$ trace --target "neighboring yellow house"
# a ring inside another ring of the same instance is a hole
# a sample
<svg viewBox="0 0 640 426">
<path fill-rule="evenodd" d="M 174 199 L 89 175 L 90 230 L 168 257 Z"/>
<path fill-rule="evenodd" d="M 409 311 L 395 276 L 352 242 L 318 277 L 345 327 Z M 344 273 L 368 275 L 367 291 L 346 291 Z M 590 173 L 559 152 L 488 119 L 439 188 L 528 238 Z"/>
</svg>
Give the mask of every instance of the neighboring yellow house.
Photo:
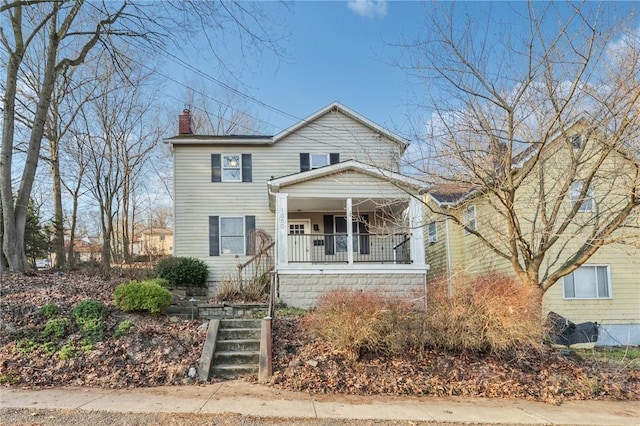
<svg viewBox="0 0 640 426">
<path fill-rule="evenodd" d="M 160 227 L 149 227 L 136 234 L 132 245 L 132 254 L 137 255 L 162 256 L 171 256 L 173 249 L 173 232 L 171 229 Z"/>
<path fill-rule="evenodd" d="M 603 145 L 593 133 L 589 134 L 580 125 L 576 125 L 542 149 L 531 149 L 513 160 L 513 175 L 521 182 L 513 200 L 513 215 L 508 215 L 499 185 L 487 191 L 471 184 L 446 184 L 436 185 L 424 191 L 426 256 L 430 265 L 429 281 L 441 278 L 454 280 L 457 274 L 476 275 L 496 272 L 517 276 L 514 262 L 525 271 L 532 260 L 540 263 L 538 281 L 549 286 L 544 295 L 543 304 L 545 312 L 553 311 L 576 323 L 591 321 L 600 324 L 598 345 L 640 345 L 640 232 L 638 159 L 619 150 L 603 151 Z M 613 222 L 626 215 L 616 231 L 601 239 L 603 224 Z M 575 254 L 590 249 L 601 242 L 602 246 L 586 260 Z M 555 274 L 568 266 L 572 269 L 569 274 L 555 279 Z M 512 232 L 516 227 L 524 237 L 519 240 Z M 513 220 L 517 220 L 518 227 L 508 226 Z M 551 247 L 543 251 L 544 244 Z"/>
</svg>

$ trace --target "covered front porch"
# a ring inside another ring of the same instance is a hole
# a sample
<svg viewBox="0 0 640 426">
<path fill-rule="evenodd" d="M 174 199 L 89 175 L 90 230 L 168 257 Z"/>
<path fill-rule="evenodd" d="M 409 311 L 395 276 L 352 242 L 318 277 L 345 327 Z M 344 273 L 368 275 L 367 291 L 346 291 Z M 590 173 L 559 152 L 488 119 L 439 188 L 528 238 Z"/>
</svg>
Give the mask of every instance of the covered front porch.
<svg viewBox="0 0 640 426">
<path fill-rule="evenodd" d="M 315 197 L 299 197 L 290 193 L 278 193 L 275 198 L 276 228 L 275 236 L 276 246 L 275 261 L 278 272 L 288 269 L 306 270 L 321 268 L 347 269 L 351 268 L 384 269 L 425 265 L 423 231 L 421 222 L 422 214 L 422 204 L 414 198 L 394 199 L 379 199 L 352 197 L 338 198 Z"/>
<path fill-rule="evenodd" d="M 289 269 L 343 268 L 399 268 L 403 266 L 425 267 L 423 223 L 423 205 L 417 194 L 422 184 L 415 179 L 350 160 L 345 162 L 319 168 L 272 180 L 268 182 L 270 208 L 275 214 L 275 266 L 278 271 Z"/>
</svg>

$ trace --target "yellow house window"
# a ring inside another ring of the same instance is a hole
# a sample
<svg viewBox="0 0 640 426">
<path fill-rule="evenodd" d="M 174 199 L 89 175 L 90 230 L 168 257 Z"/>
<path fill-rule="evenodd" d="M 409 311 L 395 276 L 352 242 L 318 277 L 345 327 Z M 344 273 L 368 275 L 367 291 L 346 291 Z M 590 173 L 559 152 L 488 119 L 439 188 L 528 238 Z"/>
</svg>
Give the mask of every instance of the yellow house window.
<svg viewBox="0 0 640 426">
<path fill-rule="evenodd" d="M 563 278 L 564 299 L 606 299 L 611 298 L 610 278 L 609 265 L 583 265 L 573 272 Z"/>
<path fill-rule="evenodd" d="M 477 229 L 476 210 L 476 205 L 472 205 L 466 207 L 463 212 L 463 224 L 465 227 L 464 235 L 469 235 L 470 233 L 467 229 L 475 230 Z"/>
</svg>

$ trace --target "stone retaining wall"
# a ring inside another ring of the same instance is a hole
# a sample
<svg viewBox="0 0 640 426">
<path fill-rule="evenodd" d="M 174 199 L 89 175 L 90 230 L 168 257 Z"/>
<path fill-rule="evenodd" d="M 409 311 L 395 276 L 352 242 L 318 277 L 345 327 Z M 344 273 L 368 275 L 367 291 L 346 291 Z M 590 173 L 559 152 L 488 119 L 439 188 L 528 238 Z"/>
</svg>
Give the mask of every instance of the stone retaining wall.
<svg viewBox="0 0 640 426">
<path fill-rule="evenodd" d="M 353 289 L 374 290 L 389 293 L 400 297 L 417 298 L 424 295 L 425 273 L 410 273 L 390 274 L 381 273 L 369 274 L 357 273 L 353 274 L 347 273 L 317 274 L 279 274 L 279 300 L 289 306 L 306 309 L 314 306 L 319 296 L 329 290 L 342 287 Z"/>
</svg>

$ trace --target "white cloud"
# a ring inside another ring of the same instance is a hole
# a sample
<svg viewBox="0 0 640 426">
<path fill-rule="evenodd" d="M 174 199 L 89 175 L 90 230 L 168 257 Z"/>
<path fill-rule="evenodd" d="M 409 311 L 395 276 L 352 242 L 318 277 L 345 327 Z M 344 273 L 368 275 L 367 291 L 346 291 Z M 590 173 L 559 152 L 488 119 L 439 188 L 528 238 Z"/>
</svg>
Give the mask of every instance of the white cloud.
<svg viewBox="0 0 640 426">
<path fill-rule="evenodd" d="M 348 8 L 358 15 L 365 18 L 376 19 L 376 18 L 380 19 L 385 17 L 387 12 L 387 0 L 349 0 L 347 4 Z"/>
</svg>

